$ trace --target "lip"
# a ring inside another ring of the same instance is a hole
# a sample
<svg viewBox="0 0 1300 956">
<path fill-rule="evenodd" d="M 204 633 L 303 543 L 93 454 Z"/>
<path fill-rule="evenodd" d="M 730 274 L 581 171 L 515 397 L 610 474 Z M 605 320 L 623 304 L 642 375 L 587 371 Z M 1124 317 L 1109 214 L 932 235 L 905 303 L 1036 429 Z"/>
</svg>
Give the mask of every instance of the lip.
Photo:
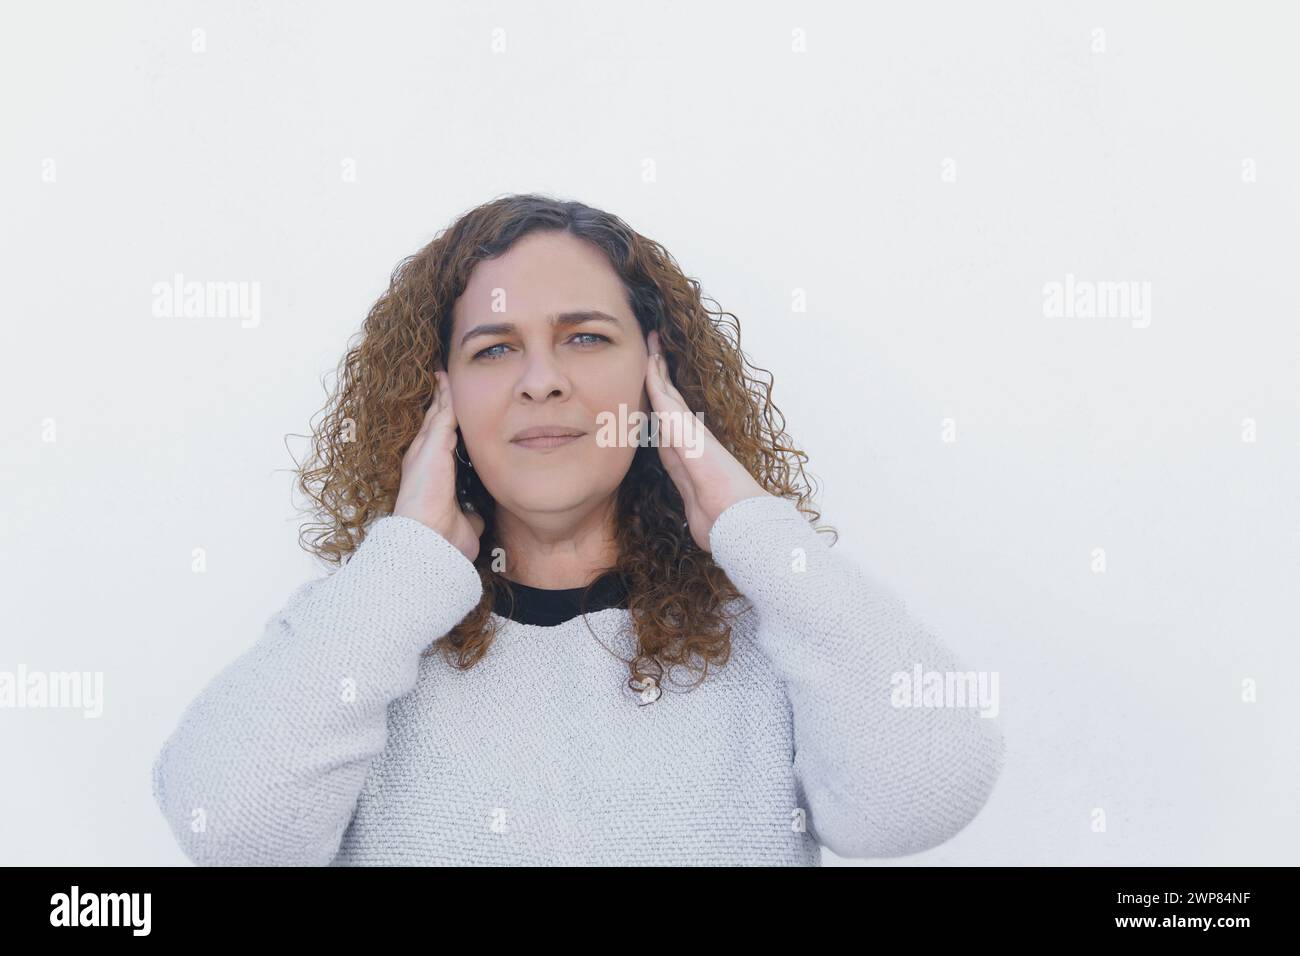
<svg viewBox="0 0 1300 956">
<path fill-rule="evenodd" d="M 535 425 L 515 434 L 511 441 L 523 441 L 527 438 L 579 438 L 587 433 L 580 428 L 574 428 L 570 425 Z"/>
<path fill-rule="evenodd" d="M 565 426 L 553 426 L 534 426 L 521 431 L 510 441 L 521 447 L 533 449 L 544 449 L 558 447 L 569 444 L 586 434 L 582 429 Z"/>
<path fill-rule="evenodd" d="M 535 449 L 549 449 L 569 444 L 579 439 L 583 435 L 571 434 L 563 435 L 539 436 L 530 438 L 513 440 L 513 444 L 524 448 Z"/>
</svg>

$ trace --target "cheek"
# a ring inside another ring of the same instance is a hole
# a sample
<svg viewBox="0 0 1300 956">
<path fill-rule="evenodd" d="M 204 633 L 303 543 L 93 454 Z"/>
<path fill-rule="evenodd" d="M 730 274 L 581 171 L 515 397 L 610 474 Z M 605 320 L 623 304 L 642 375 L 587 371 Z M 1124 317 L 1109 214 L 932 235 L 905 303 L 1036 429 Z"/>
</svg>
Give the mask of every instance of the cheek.
<svg viewBox="0 0 1300 956">
<path fill-rule="evenodd" d="M 639 409 L 644 410 L 649 408 L 645 384 L 646 365 L 644 361 L 633 360 L 609 369 L 597 379 L 588 383 L 593 406 L 614 411 L 621 405 L 631 410 Z"/>
<path fill-rule="evenodd" d="M 462 383 L 460 387 L 452 387 L 452 397 L 458 426 L 467 444 L 485 443 L 494 434 L 493 425 L 497 421 L 495 407 L 481 389 L 468 384 Z"/>
</svg>

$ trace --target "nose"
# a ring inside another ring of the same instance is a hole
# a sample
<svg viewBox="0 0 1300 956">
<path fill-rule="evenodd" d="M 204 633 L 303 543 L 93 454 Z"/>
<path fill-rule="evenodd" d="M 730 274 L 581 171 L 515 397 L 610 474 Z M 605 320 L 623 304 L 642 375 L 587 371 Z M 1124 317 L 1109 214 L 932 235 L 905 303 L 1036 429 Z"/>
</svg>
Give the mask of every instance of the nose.
<svg viewBox="0 0 1300 956">
<path fill-rule="evenodd" d="M 521 375 L 516 385 L 516 398 L 540 401 L 555 395 L 563 397 L 571 391 L 571 383 L 552 353 L 548 351 L 534 352 L 526 357 Z"/>
</svg>

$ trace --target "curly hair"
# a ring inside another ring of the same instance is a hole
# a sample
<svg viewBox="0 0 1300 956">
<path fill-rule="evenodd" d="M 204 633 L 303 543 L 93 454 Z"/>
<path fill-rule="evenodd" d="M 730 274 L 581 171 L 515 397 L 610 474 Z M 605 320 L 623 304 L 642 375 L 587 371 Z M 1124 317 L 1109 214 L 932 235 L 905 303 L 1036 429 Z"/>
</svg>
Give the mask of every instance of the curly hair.
<svg viewBox="0 0 1300 956">
<path fill-rule="evenodd" d="M 452 326 L 452 308 L 477 262 L 498 256 L 534 230 L 567 231 L 601 249 L 621 279 L 643 336 L 656 329 L 674 385 L 719 441 L 771 495 L 790 499 L 819 532 L 836 530 L 815 527 L 821 513 L 813 507 L 814 490 L 803 466 L 809 457 L 789 443 L 783 416 L 772 402 L 772 374 L 751 364 L 740 349 L 740 327 L 733 313 L 705 308 L 699 281 L 687 277 L 661 244 L 639 235 L 618 217 L 576 201 L 562 201 L 537 193 L 499 197 L 467 212 L 394 270 L 387 291 L 376 301 L 339 365 L 336 386 L 312 430 L 312 455 L 297 470 L 297 484 L 311 500 L 314 523 L 303 524 L 299 544 L 329 563 L 340 564 L 360 545 L 372 521 L 392 512 L 399 488 L 403 457 L 436 394 L 435 370 L 443 365 Z M 698 683 L 730 657 L 732 612 L 746 602 L 709 553 L 698 548 L 686 526 L 682 498 L 652 445 L 640 446 L 616 495 L 617 564 L 588 585 L 583 598 L 608 575 L 620 575 L 639 647 L 629 666 L 629 687 L 640 691 L 649 677 L 662 686 L 665 669 L 680 665 L 701 670 Z M 492 614 L 498 592 L 513 602 L 511 583 L 490 565 L 497 542 L 493 501 L 474 470 L 457 460 L 457 494 L 486 522 L 475 566 L 485 587 L 480 604 L 423 653 L 442 651 L 451 665 L 465 670 L 482 658 L 498 630 Z"/>
</svg>

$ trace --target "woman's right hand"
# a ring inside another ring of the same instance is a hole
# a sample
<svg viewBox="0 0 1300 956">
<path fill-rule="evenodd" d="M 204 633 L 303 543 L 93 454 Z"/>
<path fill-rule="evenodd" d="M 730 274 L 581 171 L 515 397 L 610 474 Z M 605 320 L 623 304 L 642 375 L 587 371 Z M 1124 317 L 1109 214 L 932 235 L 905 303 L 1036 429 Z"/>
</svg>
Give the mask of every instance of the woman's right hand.
<svg viewBox="0 0 1300 956">
<path fill-rule="evenodd" d="M 455 482 L 456 466 L 457 424 L 446 371 L 435 371 L 437 379 L 437 394 L 425 417 L 424 422 L 404 456 L 399 490 L 393 514 L 418 520 L 443 536 L 472 562 L 476 559 L 485 522 L 476 514 L 463 510 L 457 498 Z"/>
</svg>

